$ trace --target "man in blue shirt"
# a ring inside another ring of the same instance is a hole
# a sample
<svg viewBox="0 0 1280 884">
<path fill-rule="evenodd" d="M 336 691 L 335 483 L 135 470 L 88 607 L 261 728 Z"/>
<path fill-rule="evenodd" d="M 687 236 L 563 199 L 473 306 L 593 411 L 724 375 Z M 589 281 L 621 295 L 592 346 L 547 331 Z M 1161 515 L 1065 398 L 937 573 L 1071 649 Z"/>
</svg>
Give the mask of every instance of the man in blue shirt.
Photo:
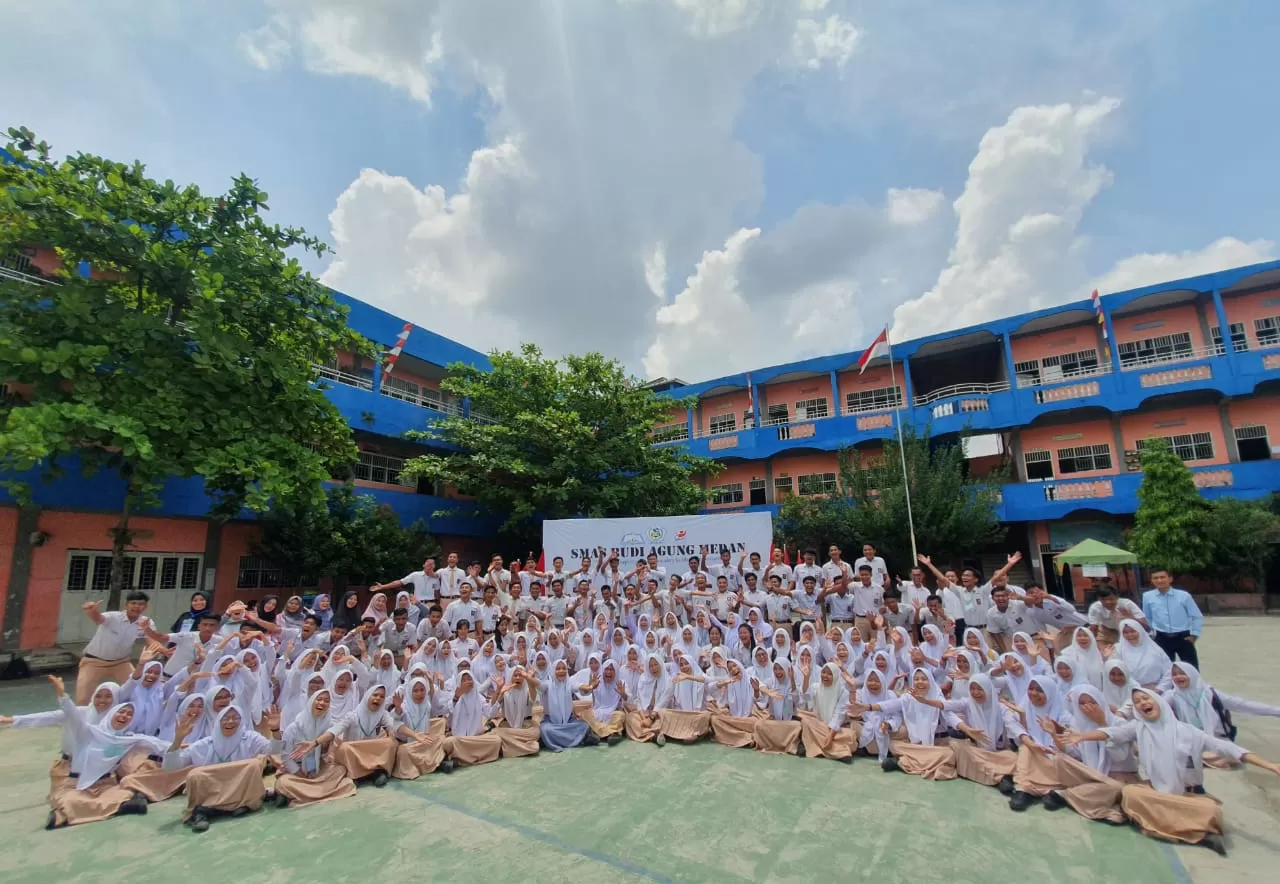
<svg viewBox="0 0 1280 884">
<path fill-rule="evenodd" d="M 1155 588 L 1143 592 L 1142 605 L 1143 613 L 1153 632 L 1155 642 L 1167 653 L 1171 660 L 1179 659 L 1199 668 L 1198 658 L 1195 645 L 1203 626 L 1203 616 L 1193 598 L 1188 592 L 1172 586 L 1172 576 L 1166 568 L 1155 568 L 1149 573 Z"/>
</svg>

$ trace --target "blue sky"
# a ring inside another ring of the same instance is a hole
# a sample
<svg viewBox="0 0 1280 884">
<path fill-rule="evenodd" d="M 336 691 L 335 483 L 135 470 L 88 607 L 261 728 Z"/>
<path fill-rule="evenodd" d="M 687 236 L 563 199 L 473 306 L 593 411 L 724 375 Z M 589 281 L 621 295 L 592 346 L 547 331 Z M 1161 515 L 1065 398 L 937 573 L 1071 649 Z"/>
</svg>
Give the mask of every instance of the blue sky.
<svg viewBox="0 0 1280 884">
<path fill-rule="evenodd" d="M 147 161 L 155 173 L 216 188 L 241 169 L 259 178 L 280 221 L 303 225 L 336 246 L 336 256 L 315 268 L 334 286 L 483 350 L 533 340 L 552 352 L 600 348 L 642 375 L 678 375 L 690 380 L 866 344 L 886 322 L 900 339 L 1080 297 L 1275 256 L 1280 219 L 1280 122 L 1272 111 L 1280 75 L 1272 53 L 1280 32 L 1280 9 L 1270 2 L 1175 0 L 1161 3 L 818 0 L 241 0 L 160 4 L 132 0 L 53 0 L 40 4 L 5 4 L 0 71 L 10 88 L 0 103 L 0 123 L 29 125 L 63 152 L 82 150 Z"/>
</svg>

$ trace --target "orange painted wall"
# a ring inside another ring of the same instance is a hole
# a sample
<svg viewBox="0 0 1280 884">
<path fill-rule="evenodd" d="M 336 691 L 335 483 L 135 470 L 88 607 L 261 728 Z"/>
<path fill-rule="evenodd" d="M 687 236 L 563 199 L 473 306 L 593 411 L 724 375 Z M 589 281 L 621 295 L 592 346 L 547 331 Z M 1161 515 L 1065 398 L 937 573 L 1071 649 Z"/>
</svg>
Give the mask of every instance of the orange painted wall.
<svg viewBox="0 0 1280 884">
<path fill-rule="evenodd" d="M 56 643 L 59 612 L 68 551 L 74 549 L 110 550 L 111 539 L 107 531 L 116 521 L 115 516 L 104 514 L 76 513 L 50 510 L 40 513 L 39 530 L 50 535 L 45 544 L 35 550 L 23 619 L 22 646 L 27 648 L 50 647 Z M 131 519 L 131 526 L 135 531 L 151 532 L 150 536 L 138 536 L 131 548 L 142 551 L 173 552 L 202 554 L 205 548 L 206 524 L 203 520 L 151 518 Z"/>
<path fill-rule="evenodd" d="M 1253 320 L 1280 316 L 1280 289 L 1271 290 L 1236 296 L 1224 296 L 1224 307 L 1230 323 L 1243 322 L 1251 349 L 1258 345 Z M 1216 318 L 1210 318 L 1211 325 L 1217 325 Z"/>
<path fill-rule="evenodd" d="M 214 596 L 215 609 L 221 610 L 237 599 L 259 598 L 272 593 L 279 594 L 279 590 L 237 592 L 236 585 L 240 557 L 253 554 L 252 543 L 260 537 L 260 527 L 250 523 L 228 523 L 222 528 L 220 549 L 216 569 Z"/>
<path fill-rule="evenodd" d="M 772 460 L 772 471 L 775 478 L 785 474 L 794 478 L 803 475 L 830 472 L 839 472 L 838 461 L 838 455 L 834 452 L 811 452 L 799 454 L 775 456 Z"/>
<path fill-rule="evenodd" d="M 750 462 L 727 465 L 725 469 L 708 484 L 708 490 L 712 487 L 740 483 L 742 487 L 743 499 L 742 503 L 707 504 L 708 509 L 723 509 L 746 506 L 750 500 L 750 481 L 754 479 L 765 480 L 765 465 L 763 461 Z"/>
<path fill-rule="evenodd" d="M 806 379 L 765 385 L 762 393 L 761 420 L 766 419 L 767 410 L 766 405 L 786 404 L 790 415 L 794 420 L 796 413 L 796 401 L 808 399 L 826 399 L 829 414 L 835 414 L 830 381 L 826 375 Z"/>
<path fill-rule="evenodd" d="M 427 388 L 438 391 L 440 390 L 440 381 L 437 379 L 427 379 L 417 375 L 397 365 L 392 376 L 402 380 L 415 383 L 422 388 Z"/>
<path fill-rule="evenodd" d="M 1266 427 L 1272 445 L 1280 445 L 1280 396 L 1274 395 L 1268 396 L 1264 395 L 1231 401 L 1228 406 L 1228 413 L 1232 428 L 1250 425 L 1258 425 Z"/>
<path fill-rule="evenodd" d="M 864 374 L 860 375 L 855 371 L 844 372 L 837 375 L 837 380 L 839 387 L 839 402 L 842 412 L 845 406 L 847 394 L 851 392 L 883 388 L 893 386 L 896 379 L 896 386 L 903 387 L 903 379 L 900 367 L 895 367 L 892 377 L 889 367 L 886 365 L 868 369 Z"/>
<path fill-rule="evenodd" d="M 1100 419 L 1062 425 L 1023 428 L 1020 433 L 1022 451 L 1047 450 L 1052 453 L 1055 475 L 1061 478 L 1118 473 L 1123 452 L 1117 453 L 1110 420 Z M 1112 454 L 1112 469 L 1103 471 L 1089 471 L 1058 476 L 1057 453 L 1058 449 L 1099 444 L 1108 444 Z M 1081 434 L 1078 439 L 1054 439 L 1055 436 L 1072 435 Z"/>
<path fill-rule="evenodd" d="M 1197 311 L 1194 303 L 1187 303 L 1157 310 L 1112 318 L 1117 343 L 1129 342 L 1187 331 L 1191 335 L 1192 346 L 1198 348 L 1206 346 Z M 1136 326 L 1154 322 L 1163 322 L 1163 325 L 1151 328 L 1135 329 Z"/>
<path fill-rule="evenodd" d="M 1221 421 L 1216 407 L 1209 405 L 1196 405 L 1173 410 L 1121 416 L 1121 429 L 1126 449 L 1136 449 L 1138 440 L 1152 436 L 1172 436 L 1198 432 L 1210 432 L 1214 447 L 1214 459 L 1191 462 L 1198 466 L 1229 463 L 1229 456 L 1223 435 Z M 1185 422 L 1176 426 L 1157 427 L 1156 424 L 1180 420 Z"/>
<path fill-rule="evenodd" d="M 1107 350 L 1099 343 L 1095 323 L 1084 323 L 1073 326 L 1011 337 L 1011 346 L 1015 363 L 1041 359 L 1045 357 L 1089 349 L 1097 350 L 1101 359 Z"/>
<path fill-rule="evenodd" d="M 704 398 L 701 403 L 701 421 L 697 426 L 700 431 L 704 433 L 709 430 L 711 418 L 733 413 L 736 419 L 736 426 L 740 431 L 743 427 L 743 412 L 750 408 L 750 392 L 745 390 Z"/>
<path fill-rule="evenodd" d="M 14 507 L 0 507 L 0 617 L 2 617 L 7 597 L 10 574 L 16 541 L 16 532 L 18 516 L 18 509 Z"/>
</svg>

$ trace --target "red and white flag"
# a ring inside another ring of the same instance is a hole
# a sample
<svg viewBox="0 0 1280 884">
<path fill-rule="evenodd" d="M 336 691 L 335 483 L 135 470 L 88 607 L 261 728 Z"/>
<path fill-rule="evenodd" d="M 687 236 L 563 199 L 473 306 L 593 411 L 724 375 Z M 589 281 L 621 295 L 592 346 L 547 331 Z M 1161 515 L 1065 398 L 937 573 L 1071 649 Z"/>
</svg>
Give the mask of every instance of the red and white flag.
<svg viewBox="0 0 1280 884">
<path fill-rule="evenodd" d="M 859 374 L 864 373 L 867 366 L 871 360 L 880 356 L 886 355 L 888 351 L 888 346 L 887 325 L 873 342 L 861 356 L 858 361 Z"/>
<path fill-rule="evenodd" d="M 384 374 L 390 374 L 393 370 L 397 360 L 403 349 L 412 330 L 413 326 L 413 322 L 407 322 L 404 326 L 401 332 L 397 337 L 397 341 L 394 347 L 388 352 L 384 367 Z"/>
</svg>

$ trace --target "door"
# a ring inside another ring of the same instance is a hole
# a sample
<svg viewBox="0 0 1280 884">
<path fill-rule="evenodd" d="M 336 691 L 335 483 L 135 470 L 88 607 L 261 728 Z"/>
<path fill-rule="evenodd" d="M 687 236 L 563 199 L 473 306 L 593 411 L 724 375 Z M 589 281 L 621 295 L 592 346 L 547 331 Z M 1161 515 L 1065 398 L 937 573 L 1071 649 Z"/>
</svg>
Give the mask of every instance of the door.
<svg viewBox="0 0 1280 884">
<path fill-rule="evenodd" d="M 141 590 L 150 596 L 147 612 L 160 632 L 168 631 L 174 620 L 189 608 L 190 595 L 199 587 L 202 570 L 202 555 L 184 553 L 128 552 L 124 561 L 125 591 Z M 68 555 L 59 614 L 58 639 L 59 644 L 88 642 L 96 627 L 82 610 L 84 603 L 95 600 L 105 607 L 110 583 L 111 553 L 103 550 L 70 550 Z"/>
</svg>

